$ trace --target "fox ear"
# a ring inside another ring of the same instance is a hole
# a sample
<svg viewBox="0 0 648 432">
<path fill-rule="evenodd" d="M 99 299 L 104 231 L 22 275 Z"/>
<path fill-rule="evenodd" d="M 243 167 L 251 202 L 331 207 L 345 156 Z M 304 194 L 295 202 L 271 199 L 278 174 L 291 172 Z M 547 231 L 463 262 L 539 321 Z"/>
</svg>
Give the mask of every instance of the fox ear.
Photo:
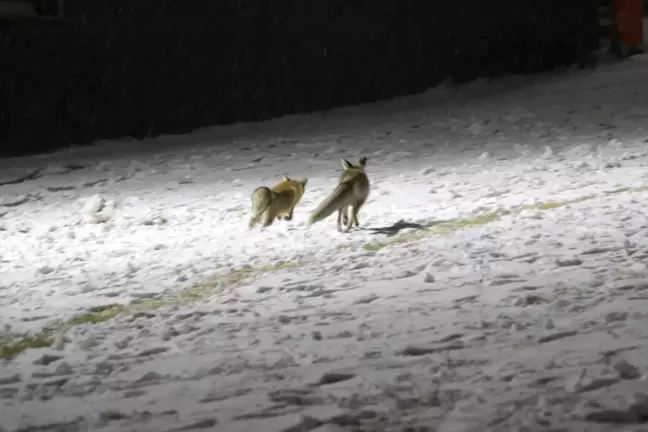
<svg viewBox="0 0 648 432">
<path fill-rule="evenodd" d="M 362 156 L 364 157 L 362 157 L 360 158 L 358 164 L 364 167 L 365 165 L 366 167 L 367 157 Z"/>
<path fill-rule="evenodd" d="M 300 181 L 301 188 L 302 187 L 304 190 L 308 182 L 308 178 L 305 178 Z"/>
<path fill-rule="evenodd" d="M 289 181 L 291 180 L 287 175 L 283 175 L 283 181 Z"/>
<path fill-rule="evenodd" d="M 343 169 L 345 170 L 353 167 L 353 166 L 350 162 L 345 159 L 341 159 L 341 164 Z"/>
</svg>

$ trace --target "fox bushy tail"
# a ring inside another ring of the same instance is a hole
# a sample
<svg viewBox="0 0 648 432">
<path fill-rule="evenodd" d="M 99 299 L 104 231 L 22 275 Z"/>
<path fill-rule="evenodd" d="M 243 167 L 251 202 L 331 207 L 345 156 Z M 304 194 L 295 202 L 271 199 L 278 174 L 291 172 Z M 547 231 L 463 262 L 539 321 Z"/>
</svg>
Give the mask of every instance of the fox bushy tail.
<svg viewBox="0 0 648 432">
<path fill-rule="evenodd" d="M 326 218 L 345 205 L 348 204 L 353 194 L 353 185 L 346 183 L 340 183 L 334 190 L 313 212 L 310 217 L 308 225 L 311 225 Z"/>
<path fill-rule="evenodd" d="M 259 221 L 259 219 L 264 212 L 272 205 L 273 201 L 273 196 L 274 194 L 270 188 L 263 186 L 256 189 L 253 193 L 251 198 L 252 202 L 252 216 L 249 223 L 249 228 L 253 228 Z"/>
</svg>

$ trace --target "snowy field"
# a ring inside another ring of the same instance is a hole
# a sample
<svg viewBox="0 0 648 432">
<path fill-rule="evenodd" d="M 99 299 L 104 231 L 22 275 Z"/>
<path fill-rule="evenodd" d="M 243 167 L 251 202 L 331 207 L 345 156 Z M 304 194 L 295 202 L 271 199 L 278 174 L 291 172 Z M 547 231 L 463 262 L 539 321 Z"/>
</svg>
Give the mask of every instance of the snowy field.
<svg viewBox="0 0 648 432">
<path fill-rule="evenodd" d="M 468 432 L 505 431 L 648 431 L 648 56 L 590 71 L 472 84 L 458 91 L 442 87 L 419 96 L 260 123 L 202 129 L 186 135 L 108 142 L 49 155 L 0 161 L 0 324 L 8 348 L 12 334 L 28 331 L 35 335 L 55 322 L 68 322 L 46 334 L 52 347 L 27 349 L 0 367 L 0 431 L 262 432 L 407 431 Z M 362 229 L 343 234 L 335 230 L 335 215 L 307 229 L 307 216 L 338 182 L 341 156 L 354 162 L 364 154 L 373 190 L 359 217 Z M 283 174 L 310 181 L 292 222 L 277 221 L 266 231 L 246 231 L 253 188 L 278 182 Z"/>
</svg>

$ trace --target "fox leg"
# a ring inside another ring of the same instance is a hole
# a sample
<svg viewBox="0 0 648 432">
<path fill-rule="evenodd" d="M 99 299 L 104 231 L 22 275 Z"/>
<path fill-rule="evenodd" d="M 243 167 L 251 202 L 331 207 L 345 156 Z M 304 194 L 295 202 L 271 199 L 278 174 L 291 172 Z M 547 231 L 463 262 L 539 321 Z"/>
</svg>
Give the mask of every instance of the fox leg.
<svg viewBox="0 0 648 432">
<path fill-rule="evenodd" d="M 346 226 L 348 223 L 348 216 L 347 212 L 345 212 L 342 219 L 342 225 Z M 348 213 L 350 214 L 354 214 L 356 212 L 351 210 L 354 209 L 355 207 L 350 206 L 349 209 Z"/>
<path fill-rule="evenodd" d="M 348 223 L 348 218 L 346 214 L 343 217 L 342 224 L 346 226 Z M 351 222 L 355 224 L 355 226 L 358 226 L 357 219 L 358 218 L 353 218 L 354 222 Z"/>
<path fill-rule="evenodd" d="M 344 206 L 338 210 L 337 223 L 337 228 L 338 232 L 342 232 L 342 222 L 346 217 L 345 213 L 346 207 Z"/>
<path fill-rule="evenodd" d="M 338 216 L 337 227 L 339 232 L 345 233 L 349 231 L 350 225 L 349 221 L 351 220 L 349 216 L 352 207 L 345 205 L 338 211 Z"/>
<path fill-rule="evenodd" d="M 360 200 L 358 201 L 352 205 L 352 211 L 350 212 L 352 215 L 353 222 L 352 222 L 355 227 L 359 227 L 359 224 L 357 216 L 361 207 L 364 205 L 365 201 L 364 200 Z M 343 220 L 342 222 L 345 226 L 348 222 L 348 219 L 346 213 L 343 217 Z"/>
<path fill-rule="evenodd" d="M 273 223 L 276 216 L 276 214 L 269 209 L 264 212 L 263 217 L 262 227 L 264 228 L 269 226 Z"/>
<path fill-rule="evenodd" d="M 356 226 L 354 227 L 359 227 L 359 222 L 357 217 L 361 208 L 364 204 L 366 200 L 359 200 L 354 204 L 353 209 L 352 216 L 353 214 L 352 221 L 352 223 Z"/>
<path fill-rule="evenodd" d="M 355 207 L 356 206 L 350 205 L 345 208 L 346 224 L 344 224 L 343 231 L 341 232 L 347 233 L 349 232 L 353 224 L 354 218 Z"/>
<path fill-rule="evenodd" d="M 290 209 L 289 212 L 284 215 L 283 218 L 284 221 L 291 221 L 293 217 L 293 215 L 294 207 Z"/>
</svg>

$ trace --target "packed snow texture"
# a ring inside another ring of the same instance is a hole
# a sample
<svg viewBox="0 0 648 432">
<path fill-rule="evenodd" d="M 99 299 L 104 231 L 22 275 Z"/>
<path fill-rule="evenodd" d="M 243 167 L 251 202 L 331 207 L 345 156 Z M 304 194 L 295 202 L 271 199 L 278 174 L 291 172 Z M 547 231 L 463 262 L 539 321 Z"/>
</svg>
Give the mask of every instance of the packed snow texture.
<svg viewBox="0 0 648 432">
<path fill-rule="evenodd" d="M 258 124 L 241 124 L 137 141 L 122 140 L 35 157 L 0 160 L 0 244 L 0 324 L 13 331 L 32 331 L 100 304 L 123 303 L 185 288 L 228 268 L 275 265 L 280 260 L 299 263 L 298 269 L 280 268 L 252 282 L 193 303 L 71 328 L 52 348 L 28 350 L 0 367 L 0 425 L 2 430 L 77 431 L 87 430 L 152 432 L 208 430 L 230 432 L 428 431 L 449 432 L 522 431 L 648 431 L 648 222 L 646 218 L 648 174 L 648 58 L 641 56 L 594 70 L 473 84 L 458 90 L 442 87 L 422 95 L 309 115 L 292 116 Z M 354 161 L 364 154 L 373 189 L 359 217 L 362 229 L 344 235 L 335 230 L 335 216 L 308 228 L 307 215 L 336 186 L 342 157 Z M 273 186 L 285 174 L 310 181 L 292 222 L 278 221 L 266 230 L 247 231 L 251 192 L 259 185 Z M 494 222 L 371 251 L 361 245 L 389 240 L 399 221 L 422 224 L 548 202 L 557 204 L 510 214 Z M 582 198 L 586 200 L 560 207 L 558 203 Z"/>
</svg>

